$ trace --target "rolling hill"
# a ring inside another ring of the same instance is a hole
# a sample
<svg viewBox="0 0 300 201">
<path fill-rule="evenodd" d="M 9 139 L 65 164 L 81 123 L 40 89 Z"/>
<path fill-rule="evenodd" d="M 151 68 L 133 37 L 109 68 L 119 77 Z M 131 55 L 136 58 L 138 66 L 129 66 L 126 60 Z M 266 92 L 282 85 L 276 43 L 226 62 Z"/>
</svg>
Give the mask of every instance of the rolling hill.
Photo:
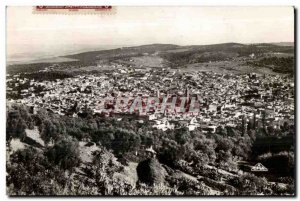
<svg viewBox="0 0 300 201">
<path fill-rule="evenodd" d="M 289 43 L 265 43 L 251 44 L 229 43 L 222 43 L 224 44 L 202 45 L 183 46 L 168 44 L 154 44 L 120 48 L 108 50 L 92 51 L 76 54 L 63 56 L 74 60 L 69 62 L 62 62 L 58 65 L 62 67 L 69 66 L 76 68 L 87 66 L 96 66 L 99 64 L 104 64 L 109 65 L 112 63 L 125 64 L 129 66 L 136 67 L 146 66 L 147 67 L 173 67 L 178 68 L 193 64 L 210 62 L 231 61 L 250 61 L 246 64 L 257 67 L 258 65 L 266 63 L 259 61 L 266 58 L 271 58 L 275 56 L 279 58 L 283 57 L 288 59 L 287 66 L 285 66 L 286 59 L 283 61 L 276 62 L 271 68 L 281 72 L 281 68 L 286 67 L 290 70 L 283 72 L 293 72 L 294 64 L 293 58 L 294 56 L 294 47 Z M 41 62 L 42 63 L 9 65 L 6 72 L 12 74 L 20 72 L 32 72 L 54 64 L 53 63 Z M 149 64 L 149 60 L 160 60 L 150 65 Z M 264 66 L 265 67 L 270 68 L 269 64 Z M 134 60 L 139 61 L 136 63 L 130 60 Z M 280 66 L 276 66 L 276 63 L 280 63 Z"/>
</svg>

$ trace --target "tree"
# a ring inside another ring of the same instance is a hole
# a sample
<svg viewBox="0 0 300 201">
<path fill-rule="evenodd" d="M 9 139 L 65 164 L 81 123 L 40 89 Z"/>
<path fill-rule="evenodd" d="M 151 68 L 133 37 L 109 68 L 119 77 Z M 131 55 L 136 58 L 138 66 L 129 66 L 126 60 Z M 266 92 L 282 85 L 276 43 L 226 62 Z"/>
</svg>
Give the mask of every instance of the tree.
<svg viewBox="0 0 300 201">
<path fill-rule="evenodd" d="M 135 132 L 126 130 L 124 129 L 117 129 L 114 134 L 114 138 L 112 142 L 112 148 L 117 155 L 127 153 L 125 152 L 133 151 L 139 147 L 141 142 L 140 138 Z"/>
<path fill-rule="evenodd" d="M 257 125 L 256 114 L 256 112 L 254 112 L 253 115 L 253 124 L 252 128 L 255 130 Z"/>
<path fill-rule="evenodd" d="M 163 142 L 158 152 L 158 158 L 160 162 L 170 166 L 173 167 L 174 167 L 177 161 L 183 158 L 183 153 L 181 150 L 181 146 L 177 144 L 177 142 L 176 141 L 165 138 L 164 140 L 163 138 Z"/>
<path fill-rule="evenodd" d="M 216 150 L 217 152 L 221 150 L 227 152 L 227 151 L 231 151 L 234 145 L 231 139 L 229 138 L 224 138 L 216 135 L 216 141 L 217 145 Z"/>
<path fill-rule="evenodd" d="M 53 147 L 48 150 L 46 154 L 49 160 L 55 164 L 55 165 L 59 165 L 61 168 L 65 169 L 72 170 L 72 168 L 78 166 L 80 162 L 79 154 L 78 143 L 76 140 L 71 137 L 67 136 L 68 137 L 64 137 L 57 142 Z"/>
<path fill-rule="evenodd" d="M 216 157 L 215 151 L 216 145 L 214 140 L 212 139 L 208 139 L 203 135 L 201 135 L 196 138 L 195 138 L 193 142 L 194 146 L 194 150 L 195 150 L 198 156 L 198 163 L 196 160 L 195 162 L 200 164 L 198 165 L 202 165 L 206 164 L 209 162 L 213 163 L 215 161 Z M 207 158 L 206 160 L 204 159 Z"/>
<path fill-rule="evenodd" d="M 249 136 L 247 135 L 243 136 L 245 137 L 241 137 L 237 138 L 232 151 L 234 156 L 238 156 L 243 157 L 246 161 L 250 155 L 252 146 L 252 142 Z"/>
<path fill-rule="evenodd" d="M 221 126 L 218 126 L 216 130 L 216 133 L 225 137 L 227 137 L 227 129 Z"/>
<path fill-rule="evenodd" d="M 266 124 L 266 111 L 264 111 L 266 110 L 262 111 L 262 122 L 263 130 L 265 128 Z"/>
<path fill-rule="evenodd" d="M 245 116 L 243 116 L 242 119 L 242 129 L 241 127 L 242 131 L 242 136 L 244 136 L 247 131 L 247 120 Z"/>
<path fill-rule="evenodd" d="M 190 133 L 187 129 L 178 129 L 180 130 L 176 130 L 175 134 L 175 138 L 176 142 L 182 145 L 186 143 L 191 138 Z"/>
</svg>

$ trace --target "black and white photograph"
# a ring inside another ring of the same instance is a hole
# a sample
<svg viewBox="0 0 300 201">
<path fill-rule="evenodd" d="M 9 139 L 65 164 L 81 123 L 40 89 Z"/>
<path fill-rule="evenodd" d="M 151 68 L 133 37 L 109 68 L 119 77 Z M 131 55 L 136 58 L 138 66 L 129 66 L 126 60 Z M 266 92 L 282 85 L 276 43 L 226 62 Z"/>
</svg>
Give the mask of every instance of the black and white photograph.
<svg viewBox="0 0 300 201">
<path fill-rule="evenodd" d="M 9 197 L 20 196 L 166 196 L 182 197 L 233 196 L 271 196 L 294 197 L 296 193 L 296 107 L 295 8 L 291 6 L 109 6 L 105 5 L 91 6 L 56 6 L 52 5 L 18 6 L 6 6 L 6 99 L 6 193 Z"/>
</svg>

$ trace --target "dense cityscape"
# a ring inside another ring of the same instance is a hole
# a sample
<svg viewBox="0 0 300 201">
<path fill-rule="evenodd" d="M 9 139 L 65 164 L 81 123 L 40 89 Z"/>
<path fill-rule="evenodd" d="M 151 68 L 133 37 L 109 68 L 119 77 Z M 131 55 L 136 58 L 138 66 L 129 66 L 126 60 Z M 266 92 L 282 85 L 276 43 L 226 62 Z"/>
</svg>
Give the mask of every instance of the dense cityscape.
<svg viewBox="0 0 300 201">
<path fill-rule="evenodd" d="M 182 125 L 188 126 L 190 131 L 198 127 L 204 131 L 210 128 L 214 133 L 218 126 L 226 127 L 235 127 L 242 123 L 243 118 L 249 120 L 254 118 L 265 126 L 270 123 L 275 127 L 283 126 L 284 122 L 294 122 L 294 86 L 293 79 L 287 75 L 283 76 L 277 75 L 259 75 L 254 73 L 242 75 L 230 74 L 220 74 L 209 72 L 199 72 L 181 73 L 180 70 L 164 69 L 158 69 L 154 71 L 153 69 L 132 69 L 129 75 L 123 68 L 113 70 L 108 73 L 104 73 L 100 75 L 81 75 L 70 78 L 61 79 L 57 79 L 53 81 L 38 81 L 21 78 L 19 74 L 7 77 L 7 96 L 20 93 L 21 99 L 14 100 L 9 98 L 7 103 L 18 103 L 33 107 L 34 111 L 40 108 L 45 108 L 54 113 L 61 115 L 71 115 L 74 117 L 81 113 L 87 108 L 91 110 L 93 114 L 116 115 L 120 116 L 130 114 L 130 110 L 124 111 L 117 111 L 107 112 L 106 108 L 113 107 L 117 97 L 143 97 L 144 109 L 146 106 L 147 98 L 151 96 L 164 97 L 169 97 L 167 102 L 171 102 L 173 97 L 187 97 L 188 101 L 191 96 L 195 97 L 196 103 L 200 110 L 196 113 L 187 111 L 181 112 L 177 103 L 175 110 L 166 112 L 162 111 L 158 112 L 154 111 L 148 113 L 136 111 L 137 115 L 144 119 L 145 115 L 149 119 L 155 121 L 163 119 L 169 121 L 178 121 Z M 16 90 L 20 85 L 29 85 L 28 89 Z M 109 102 L 102 101 L 107 97 L 112 97 Z M 193 118 L 193 123 L 189 121 Z"/>
</svg>

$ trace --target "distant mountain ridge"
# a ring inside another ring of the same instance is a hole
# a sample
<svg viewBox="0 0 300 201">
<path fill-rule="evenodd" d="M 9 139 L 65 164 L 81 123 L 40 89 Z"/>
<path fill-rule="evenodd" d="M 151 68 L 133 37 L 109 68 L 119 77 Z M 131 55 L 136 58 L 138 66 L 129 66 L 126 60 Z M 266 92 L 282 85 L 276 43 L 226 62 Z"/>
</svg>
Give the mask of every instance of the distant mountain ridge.
<svg viewBox="0 0 300 201">
<path fill-rule="evenodd" d="M 173 67 L 177 68 L 192 64 L 210 62 L 229 61 L 244 60 L 250 60 L 251 55 L 258 59 L 266 57 L 294 57 L 294 46 L 290 43 L 286 42 L 278 43 L 267 43 L 245 44 L 230 42 L 232 43 L 226 43 L 206 45 L 189 45 L 183 46 L 171 44 L 152 44 L 103 50 L 90 51 L 62 56 L 68 59 L 57 59 L 52 62 L 46 59 L 34 64 L 21 64 L 9 65 L 7 69 L 8 73 L 24 72 L 37 70 L 38 69 L 42 69 L 46 66 L 52 64 L 59 63 L 61 67 L 68 66 L 79 67 L 103 65 L 111 65 L 111 63 L 120 63 L 126 66 L 146 66 L 161 67 Z M 23 67 L 27 67 L 27 69 L 22 69 Z M 129 62 L 132 60 L 136 60 L 133 62 Z"/>
<path fill-rule="evenodd" d="M 296 44 L 293 42 L 279 42 L 277 43 L 272 43 L 272 44 L 280 46 L 293 46 Z"/>
<path fill-rule="evenodd" d="M 78 54 L 68 55 L 64 57 L 66 57 L 79 60 L 85 64 L 92 64 L 99 60 L 108 60 L 121 59 L 140 56 L 144 54 L 155 54 L 161 57 L 170 62 L 172 66 L 182 65 L 185 63 L 192 63 L 208 61 L 212 61 L 228 59 L 236 57 L 247 56 L 253 53 L 257 55 L 261 54 L 278 52 L 281 53 L 285 53 L 294 54 L 294 46 L 287 46 L 265 43 L 251 44 L 229 43 L 221 43 L 223 44 L 201 45 L 181 46 L 177 45 L 167 44 L 154 44 L 120 48 L 109 50 L 96 51 L 86 52 Z"/>
</svg>

